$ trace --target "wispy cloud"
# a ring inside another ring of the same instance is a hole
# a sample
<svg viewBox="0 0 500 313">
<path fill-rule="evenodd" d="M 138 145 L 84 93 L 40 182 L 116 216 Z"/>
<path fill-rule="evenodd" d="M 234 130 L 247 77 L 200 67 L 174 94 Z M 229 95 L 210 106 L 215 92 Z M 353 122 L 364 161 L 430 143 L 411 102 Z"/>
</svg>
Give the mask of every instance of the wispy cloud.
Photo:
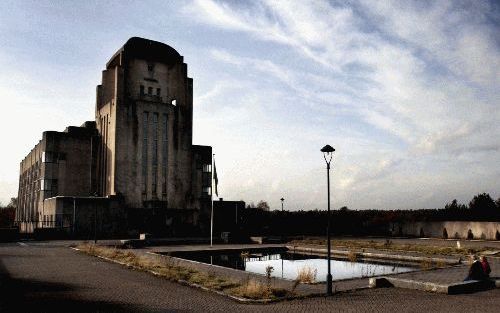
<svg viewBox="0 0 500 313">
<path fill-rule="evenodd" d="M 289 96 L 304 99 L 315 105 L 304 113 L 307 118 L 319 114 L 333 118 L 340 113 L 352 123 L 350 135 L 362 133 L 370 140 L 384 140 L 384 135 L 373 137 L 373 128 L 399 139 L 390 155 L 373 153 L 376 145 L 364 149 L 364 155 L 372 160 L 360 164 L 348 171 L 341 170 L 340 188 L 367 190 L 379 184 L 410 175 L 420 178 L 414 182 L 423 184 L 432 171 L 441 178 L 444 185 L 454 184 L 448 167 L 436 169 L 437 160 L 445 160 L 457 171 L 461 171 L 462 161 L 455 159 L 457 154 L 475 153 L 474 167 L 487 167 L 498 174 L 498 169 L 492 163 L 484 164 L 482 160 L 490 159 L 492 154 L 500 159 L 497 147 L 491 134 L 500 135 L 498 86 L 500 77 L 500 50 L 497 38 L 498 26 L 488 20 L 490 5 L 486 3 L 476 6 L 466 2 L 443 1 L 436 3 L 359 1 L 351 5 L 317 1 L 264 1 L 240 4 L 210 1 L 196 1 L 188 6 L 198 22 L 228 31 L 247 34 L 255 40 L 274 43 L 292 51 L 308 65 L 290 63 L 285 60 L 255 56 L 239 55 L 216 48 L 212 49 L 212 58 L 247 71 L 269 75 L 285 85 L 280 90 Z M 414 172 L 415 157 L 418 161 L 421 173 Z M 436 200 L 430 189 L 424 198 Z M 499 184 L 490 180 L 491 189 Z M 471 174 L 472 181 L 480 178 Z M 372 125 L 359 129 L 360 125 Z"/>
<path fill-rule="evenodd" d="M 0 97 L 3 134 L 22 128 L 19 138 L 2 138 L 2 145 L 11 148 L 0 176 L 1 185 L 13 192 L 17 183 L 17 164 L 47 129 L 61 130 L 69 124 L 78 124 L 93 117 L 94 89 L 106 60 L 129 36 L 138 35 L 166 42 L 183 54 L 194 79 L 194 143 L 214 145 L 224 197 L 255 201 L 263 199 L 278 207 L 282 195 L 297 208 L 321 208 L 324 204 L 324 170 L 319 148 L 327 142 L 337 147 L 332 181 L 335 205 L 356 208 L 379 207 L 432 207 L 454 198 L 465 200 L 477 192 L 489 192 L 498 197 L 500 116 L 498 87 L 500 82 L 499 4 L 492 1 L 317 1 L 286 1 L 264 0 L 247 2 L 194 0 L 179 8 L 179 4 L 159 3 L 142 11 L 139 5 L 76 5 L 10 4 L 0 11 L 0 33 L 5 40 L 0 52 Z M 119 12 L 111 22 L 105 13 L 112 9 Z M 84 41 L 72 34 L 88 32 Z M 23 116 L 23 125 L 10 116 Z M 83 17 L 74 23 L 75 11 Z"/>
</svg>

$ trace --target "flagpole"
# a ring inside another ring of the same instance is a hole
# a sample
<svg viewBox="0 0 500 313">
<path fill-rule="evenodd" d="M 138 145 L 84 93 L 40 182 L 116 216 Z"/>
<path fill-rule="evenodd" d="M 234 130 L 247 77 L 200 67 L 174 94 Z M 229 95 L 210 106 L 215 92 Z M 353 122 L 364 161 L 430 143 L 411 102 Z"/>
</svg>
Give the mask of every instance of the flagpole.
<svg viewBox="0 0 500 313">
<path fill-rule="evenodd" d="M 211 248 L 213 245 L 213 189 L 212 187 L 210 191 L 211 211 L 211 217 L 210 234 L 210 244 Z M 212 175 L 211 184 L 213 185 L 214 166 L 214 160 L 215 154 L 213 154 L 212 163 Z"/>
</svg>

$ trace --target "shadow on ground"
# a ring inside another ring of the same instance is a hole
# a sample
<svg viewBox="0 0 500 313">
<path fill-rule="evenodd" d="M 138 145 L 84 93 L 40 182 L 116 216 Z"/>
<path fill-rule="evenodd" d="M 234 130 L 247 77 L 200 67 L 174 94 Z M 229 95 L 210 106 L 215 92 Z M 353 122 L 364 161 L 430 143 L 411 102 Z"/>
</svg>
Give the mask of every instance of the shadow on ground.
<svg viewBox="0 0 500 313">
<path fill-rule="evenodd" d="M 24 279 L 14 279 L 9 276 L 0 259 L 0 312 L 142 312 L 141 308 L 125 303 L 116 303 L 104 301 L 94 301 L 76 298 L 72 295 L 75 288 L 71 285 Z"/>
</svg>

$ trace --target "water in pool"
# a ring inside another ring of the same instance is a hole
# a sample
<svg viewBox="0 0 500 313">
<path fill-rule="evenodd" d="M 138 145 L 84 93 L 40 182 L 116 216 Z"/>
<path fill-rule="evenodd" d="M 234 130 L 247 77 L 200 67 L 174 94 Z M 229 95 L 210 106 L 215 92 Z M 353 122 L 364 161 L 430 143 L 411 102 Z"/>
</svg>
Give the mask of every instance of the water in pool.
<svg viewBox="0 0 500 313">
<path fill-rule="evenodd" d="M 315 281 L 322 282 L 326 281 L 327 269 L 327 260 L 322 258 L 317 257 L 286 253 L 265 253 L 219 254 L 215 253 L 211 255 L 195 253 L 183 253 L 180 255 L 174 255 L 178 257 L 216 265 L 234 268 L 250 272 L 265 275 L 267 266 L 272 266 L 273 270 L 271 276 L 276 277 L 294 280 L 302 269 L 308 268 L 317 274 Z M 395 265 L 380 264 L 360 262 L 352 262 L 344 260 L 335 260 L 331 259 L 331 268 L 333 280 L 367 277 L 407 272 L 416 269 L 410 267 Z"/>
</svg>

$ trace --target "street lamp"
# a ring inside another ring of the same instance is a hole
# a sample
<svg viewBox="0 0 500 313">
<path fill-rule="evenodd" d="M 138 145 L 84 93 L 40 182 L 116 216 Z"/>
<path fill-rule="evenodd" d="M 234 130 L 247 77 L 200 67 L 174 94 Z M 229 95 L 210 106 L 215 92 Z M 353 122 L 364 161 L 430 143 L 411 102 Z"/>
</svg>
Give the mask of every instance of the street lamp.
<svg viewBox="0 0 500 313">
<path fill-rule="evenodd" d="M 282 211 L 283 213 L 283 203 L 285 199 L 283 198 L 279 199 L 281 200 Z"/>
<path fill-rule="evenodd" d="M 330 174 L 329 176 L 330 168 L 330 164 L 332 159 L 333 153 L 335 149 L 329 145 L 325 145 L 321 150 L 323 153 L 324 158 L 327 165 L 327 182 L 328 198 L 327 231 L 327 260 L 328 264 L 327 283 L 327 295 L 332 295 L 332 283 L 331 266 L 330 261 L 331 263 L 331 256 L 330 233 Z"/>
</svg>

